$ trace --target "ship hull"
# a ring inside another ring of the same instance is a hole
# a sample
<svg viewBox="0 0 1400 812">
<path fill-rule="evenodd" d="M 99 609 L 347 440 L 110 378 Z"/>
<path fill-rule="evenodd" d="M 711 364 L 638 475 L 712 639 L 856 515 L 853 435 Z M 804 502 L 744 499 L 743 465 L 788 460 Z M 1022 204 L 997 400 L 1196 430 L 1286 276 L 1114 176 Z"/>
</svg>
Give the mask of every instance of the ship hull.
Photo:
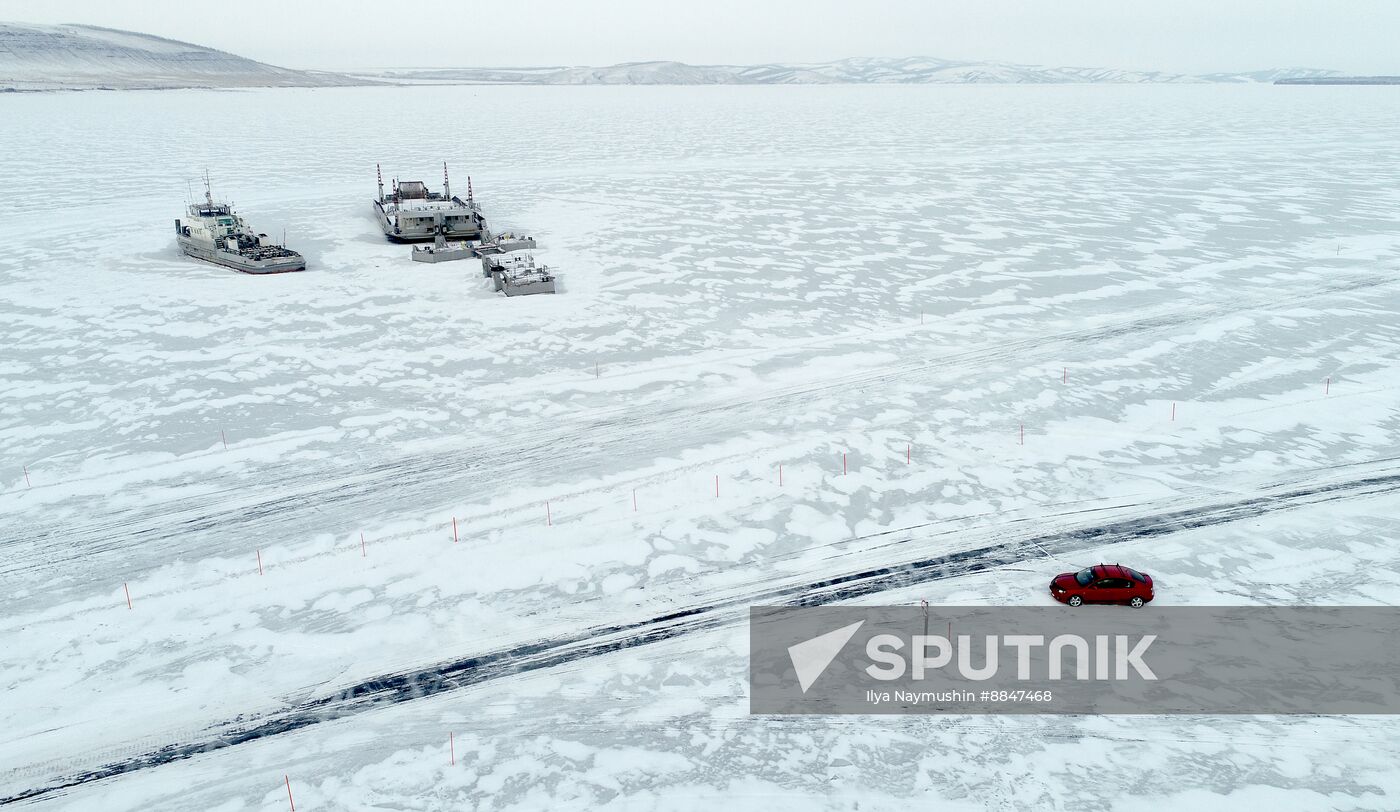
<svg viewBox="0 0 1400 812">
<path fill-rule="evenodd" d="M 411 258 L 415 262 L 436 263 L 462 260 L 477 257 L 475 251 L 469 248 L 452 248 L 440 250 L 435 250 L 422 246 L 418 246 L 412 251 Z"/>
<path fill-rule="evenodd" d="M 302 271 L 306 267 L 304 258 L 299 256 L 280 258 L 272 260 L 251 260 L 235 254 L 206 247 L 185 238 L 176 238 L 182 251 L 187 256 L 251 275 L 262 275 Z"/>
<path fill-rule="evenodd" d="M 397 231 L 393 217 L 386 213 L 380 201 L 374 200 L 372 205 L 376 221 L 388 240 L 397 243 L 429 242 L 435 240 L 434 225 L 430 220 L 420 225 L 404 225 L 403 219 L 423 219 L 420 214 L 415 218 L 400 218 L 400 224 Z M 448 225 L 445 236 L 451 240 L 480 240 L 484 238 L 484 223 L 472 222 L 464 225 Z"/>
</svg>

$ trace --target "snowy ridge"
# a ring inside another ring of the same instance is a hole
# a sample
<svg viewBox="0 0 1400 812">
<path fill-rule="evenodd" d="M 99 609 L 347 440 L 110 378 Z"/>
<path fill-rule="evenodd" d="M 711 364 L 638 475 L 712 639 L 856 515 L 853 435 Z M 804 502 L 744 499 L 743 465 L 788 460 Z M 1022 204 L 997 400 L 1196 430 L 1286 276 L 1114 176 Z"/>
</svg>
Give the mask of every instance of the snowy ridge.
<svg viewBox="0 0 1400 812">
<path fill-rule="evenodd" d="M 716 65 L 694 65 L 673 61 L 632 62 L 604 67 L 406 69 L 389 69 L 373 75 L 392 80 L 493 84 L 570 84 L 651 85 L 757 84 L 982 84 L 1181 83 L 1219 82 L 1230 83 L 1271 83 L 1281 79 L 1316 79 L 1340 75 L 1336 71 L 1302 68 L 1276 69 L 1252 72 L 1199 75 L 1082 67 L 1051 67 L 993 62 L 964 62 L 925 57 L 890 58 L 869 57 L 810 64 Z"/>
<path fill-rule="evenodd" d="M 1283 80 L 1324 80 L 1341 76 L 1338 71 L 1298 68 L 1200 75 L 1083 67 L 1053 67 L 996 62 L 968 62 L 925 57 L 860 57 L 822 63 L 739 65 L 695 65 L 674 61 L 643 61 L 604 66 L 425 68 L 393 68 L 349 76 L 332 72 L 290 70 L 207 47 L 145 34 L 77 24 L 55 25 L 0 23 L 0 90 L 125 89 L 208 87 L 305 87 L 374 84 L 383 79 L 416 83 L 602 85 L 820 84 L 1032 84 L 1225 82 L 1230 83 L 1270 83 Z"/>
<path fill-rule="evenodd" d="M 202 46 L 139 33 L 82 25 L 41 25 L 0 23 L 0 90 L 125 89 L 144 89 L 201 87 L 305 87 L 365 84 L 372 83 L 331 73 L 299 71 L 277 67 Z"/>
<path fill-rule="evenodd" d="M 1340 77 L 1341 73 L 1337 71 L 1294 67 L 1296 68 L 1275 69 L 1242 73 L 1220 73 L 1207 75 L 1201 78 L 1214 82 L 1254 83 L 1286 83 L 1292 81 L 1308 81 Z"/>
</svg>

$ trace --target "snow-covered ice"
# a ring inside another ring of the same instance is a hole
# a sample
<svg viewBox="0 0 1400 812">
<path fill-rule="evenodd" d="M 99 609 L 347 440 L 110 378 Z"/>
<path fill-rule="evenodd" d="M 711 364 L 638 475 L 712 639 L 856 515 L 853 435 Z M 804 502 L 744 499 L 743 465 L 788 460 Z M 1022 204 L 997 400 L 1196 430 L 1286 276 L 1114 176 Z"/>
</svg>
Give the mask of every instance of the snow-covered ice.
<svg viewBox="0 0 1400 812">
<path fill-rule="evenodd" d="M 847 572 L 1146 517 L 1181 522 L 1179 533 L 1043 550 L 1013 564 L 860 597 L 867 603 L 1045 603 L 1051 574 L 1100 559 L 1130 562 L 1158 579 L 1160 604 L 1400 603 L 1400 354 L 1400 189 L 1400 101 L 1369 88 L 1059 87 L 368 88 L 31 95 L 0 100 L 0 347 L 0 798 L 228 730 L 234 719 L 273 714 L 373 678 L 694 607 L 745 601 Z M 40 809 L 287 809 L 285 775 L 301 809 L 838 807 L 972 809 L 1394 809 L 1400 793 L 1400 730 L 1392 717 L 977 717 L 772 719 L 747 715 L 747 632 L 725 612 L 673 639 L 498 679 L 48 794 L 32 803 Z M 470 263 L 420 265 L 382 238 L 369 214 L 377 162 L 388 177 L 435 182 L 445 159 L 460 187 L 469 173 L 492 227 L 537 235 L 542 260 L 560 268 L 560 295 L 503 299 Z M 203 168 L 257 229 L 281 235 L 308 259 L 307 273 L 251 278 L 180 256 L 170 231 Z M 442 126 L 384 127 L 420 115 Z"/>
</svg>

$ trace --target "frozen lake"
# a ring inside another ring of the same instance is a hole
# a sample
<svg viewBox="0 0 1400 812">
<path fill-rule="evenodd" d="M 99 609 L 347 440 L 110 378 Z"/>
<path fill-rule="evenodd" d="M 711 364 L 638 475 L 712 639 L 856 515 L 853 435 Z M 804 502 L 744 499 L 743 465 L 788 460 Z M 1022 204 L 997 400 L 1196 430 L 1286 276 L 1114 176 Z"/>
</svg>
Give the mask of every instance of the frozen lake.
<svg viewBox="0 0 1400 812">
<path fill-rule="evenodd" d="M 1160 86 L 443 87 L 19 94 L 0 96 L 0 497 L 0 798 L 12 798 L 168 746 L 210 741 L 242 714 L 266 718 L 372 678 L 717 601 L 754 602 L 841 573 L 1167 514 L 1218 517 L 1180 533 L 1059 546 L 996 570 L 881 591 L 866 602 L 1051 603 L 1043 584 L 1072 565 L 1120 559 L 1155 575 L 1161 604 L 1400 603 L 1400 185 L 1400 98 L 1384 87 Z M 766 719 L 747 715 L 747 633 L 719 619 L 673 640 L 449 692 L 41 796 L 39 808 L 286 809 L 285 775 L 301 809 L 711 807 L 720 797 L 763 808 L 909 804 L 941 808 L 1393 809 L 1400 785 L 1400 730 L 1390 718 L 1100 718 Z M 418 264 L 381 237 L 369 212 L 375 173 L 438 185 L 444 159 L 461 194 L 468 176 L 493 228 L 535 234 L 561 281 L 561 295 L 500 299 L 472 263 Z M 307 256 L 308 272 L 258 279 L 179 255 L 171 231 L 204 169 L 245 218 Z M 1077 786 L 1124 786 L 1084 799 Z"/>
</svg>

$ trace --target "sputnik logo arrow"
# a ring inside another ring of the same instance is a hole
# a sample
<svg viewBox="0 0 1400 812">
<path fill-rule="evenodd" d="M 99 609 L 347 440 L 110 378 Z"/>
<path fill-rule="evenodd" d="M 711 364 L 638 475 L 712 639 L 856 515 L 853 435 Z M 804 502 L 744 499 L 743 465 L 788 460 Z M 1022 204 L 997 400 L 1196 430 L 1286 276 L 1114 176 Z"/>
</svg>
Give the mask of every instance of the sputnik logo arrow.
<svg viewBox="0 0 1400 812">
<path fill-rule="evenodd" d="M 866 622 L 863 620 L 788 647 L 788 652 L 799 682 L 802 693 L 806 693 L 810 687 L 821 675 L 854 634 Z"/>
</svg>

